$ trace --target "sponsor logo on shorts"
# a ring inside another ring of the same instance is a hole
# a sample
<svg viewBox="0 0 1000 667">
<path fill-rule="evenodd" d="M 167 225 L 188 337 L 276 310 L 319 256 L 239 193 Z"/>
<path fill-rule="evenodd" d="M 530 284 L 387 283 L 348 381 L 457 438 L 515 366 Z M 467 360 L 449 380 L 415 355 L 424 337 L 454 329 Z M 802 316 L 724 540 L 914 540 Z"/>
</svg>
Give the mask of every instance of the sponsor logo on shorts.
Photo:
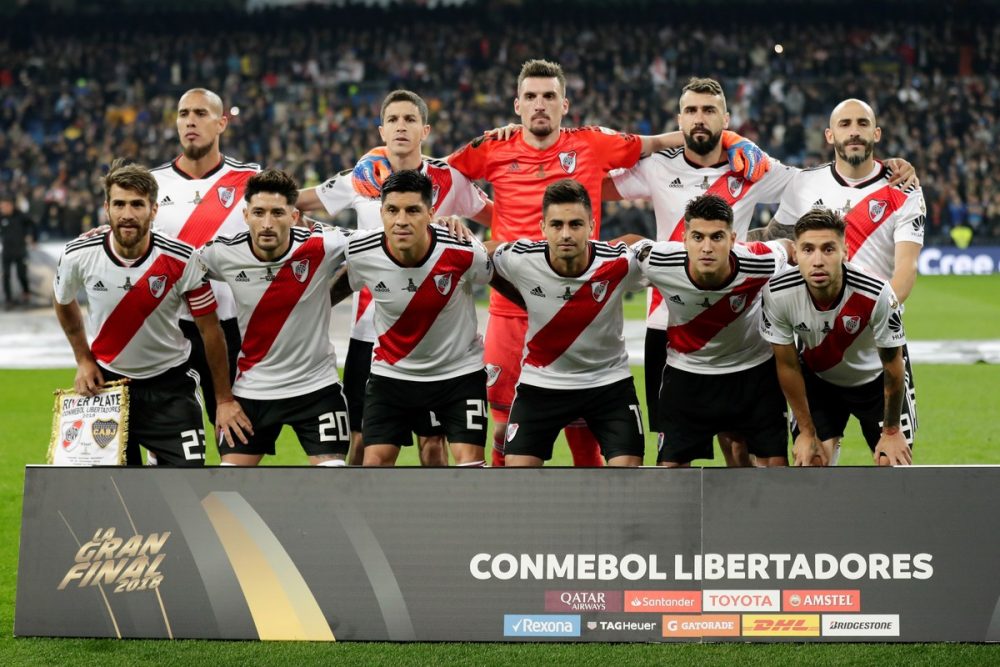
<svg viewBox="0 0 1000 667">
<path fill-rule="evenodd" d="M 485 367 L 487 377 L 486 386 L 489 387 L 493 386 L 497 381 L 502 370 L 501 366 L 492 364 L 486 364 Z"/>
<path fill-rule="evenodd" d="M 662 636 L 666 638 L 679 637 L 720 637 L 741 636 L 740 616 L 735 614 L 705 614 L 703 615 L 663 615 L 662 620 Z"/>
<path fill-rule="evenodd" d="M 706 590 L 702 592 L 703 598 L 702 610 L 708 612 L 716 611 L 737 612 L 780 612 L 780 592 L 776 590 Z"/>
<path fill-rule="evenodd" d="M 518 423 L 509 423 L 506 429 L 506 441 L 511 442 L 516 435 L 519 425 Z"/>
<path fill-rule="evenodd" d="M 702 593 L 698 591 L 625 591 L 625 612 L 682 612 L 697 613 L 702 611 Z"/>
<path fill-rule="evenodd" d="M 822 619 L 822 635 L 851 637 L 866 636 L 887 636 L 898 637 L 900 633 L 900 623 L 898 614 L 884 614 L 880 615 L 866 614 L 823 614 Z"/>
<path fill-rule="evenodd" d="M 820 616 L 816 614 L 777 614 L 773 615 L 753 614 L 744 614 L 742 618 L 742 635 L 750 637 L 756 636 L 760 637 L 767 636 L 771 637 L 784 636 L 794 637 L 815 636 L 820 636 Z"/>
<path fill-rule="evenodd" d="M 545 592 L 545 612 L 622 612 L 622 591 L 591 591 L 558 590 Z"/>
<path fill-rule="evenodd" d="M 504 614 L 504 637 L 580 637 L 581 633 L 580 615 L 530 615 Z"/>
<path fill-rule="evenodd" d="M 861 611 L 860 590 L 785 590 L 782 594 L 782 607 L 784 611 L 800 612 Z"/>
</svg>

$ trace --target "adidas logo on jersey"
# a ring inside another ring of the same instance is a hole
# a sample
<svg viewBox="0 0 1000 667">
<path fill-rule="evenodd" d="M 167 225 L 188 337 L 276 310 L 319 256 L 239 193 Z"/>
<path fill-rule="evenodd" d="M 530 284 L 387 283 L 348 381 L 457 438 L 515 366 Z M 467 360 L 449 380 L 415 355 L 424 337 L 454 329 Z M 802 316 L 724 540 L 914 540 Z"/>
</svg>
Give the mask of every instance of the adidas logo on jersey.
<svg viewBox="0 0 1000 667">
<path fill-rule="evenodd" d="M 822 198 L 819 199 L 815 201 L 812 205 L 813 208 L 825 208 L 825 205 L 822 199 Z"/>
<path fill-rule="evenodd" d="M 174 203 L 170 197 L 171 196 L 167 195 L 160 201 L 158 205 L 161 207 L 164 206 L 172 205 Z"/>
<path fill-rule="evenodd" d="M 536 285 L 530 292 L 530 294 L 539 297 L 544 297 L 546 296 L 544 292 L 541 287 Z"/>
<path fill-rule="evenodd" d="M 240 271 L 235 278 L 235 282 L 249 282 L 250 280 L 244 271 Z"/>
<path fill-rule="evenodd" d="M 382 293 L 386 293 L 390 292 L 389 288 L 385 284 L 385 283 L 380 281 L 373 289 L 374 292 Z"/>
<path fill-rule="evenodd" d="M 801 322 L 796 325 L 795 324 L 794 330 L 801 332 L 809 332 L 810 330 L 808 326 L 803 322 Z"/>
<path fill-rule="evenodd" d="M 682 188 L 683 186 L 680 179 L 679 178 L 675 178 L 669 185 L 668 187 L 673 188 Z"/>
<path fill-rule="evenodd" d="M 105 292 L 108 290 L 107 289 L 103 283 L 103 282 L 99 280 L 94 285 L 92 289 L 95 291 L 100 292 Z"/>
<path fill-rule="evenodd" d="M 676 295 L 671 296 L 669 300 L 670 302 L 675 303 L 681 305 L 685 305 L 684 301 L 678 295 L 674 294 Z"/>
<path fill-rule="evenodd" d="M 520 166 L 518 162 L 514 160 L 508 167 L 508 172 L 519 172 L 520 170 Z"/>
</svg>

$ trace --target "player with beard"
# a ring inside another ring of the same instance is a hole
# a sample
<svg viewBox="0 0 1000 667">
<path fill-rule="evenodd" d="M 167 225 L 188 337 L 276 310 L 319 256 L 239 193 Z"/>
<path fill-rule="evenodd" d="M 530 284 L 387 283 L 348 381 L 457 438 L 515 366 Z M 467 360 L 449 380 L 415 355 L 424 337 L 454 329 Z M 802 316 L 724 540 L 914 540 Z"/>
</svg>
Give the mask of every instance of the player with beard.
<svg viewBox="0 0 1000 667">
<path fill-rule="evenodd" d="M 130 414 L 126 460 L 129 465 L 141 465 L 140 444 L 149 451 L 149 463 L 173 466 L 202 466 L 204 462 L 204 433 L 201 406 L 197 399 L 197 385 L 188 363 L 190 346 L 178 326 L 177 313 L 182 307 L 190 312 L 203 340 L 216 392 L 215 422 L 227 437 L 243 439 L 252 427 L 229 390 L 225 341 L 217 320 L 215 299 L 199 263 L 193 257 L 194 248 L 150 230 L 157 212 L 157 183 L 145 168 L 116 161 L 105 179 L 105 211 L 110 222 L 110 231 L 69 242 L 60 260 L 54 282 L 56 314 L 79 364 L 73 388 L 85 397 L 96 394 L 107 380 L 129 378 Z M 89 301 L 85 332 L 82 313 L 76 298 L 79 290 L 84 289 Z"/>
</svg>

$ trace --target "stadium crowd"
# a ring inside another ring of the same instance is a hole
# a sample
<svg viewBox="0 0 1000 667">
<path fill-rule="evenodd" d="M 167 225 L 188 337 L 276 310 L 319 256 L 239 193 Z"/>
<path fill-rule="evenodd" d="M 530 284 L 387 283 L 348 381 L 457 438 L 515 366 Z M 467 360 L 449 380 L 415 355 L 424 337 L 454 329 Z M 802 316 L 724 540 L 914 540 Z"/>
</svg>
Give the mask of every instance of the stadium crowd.
<svg viewBox="0 0 1000 667">
<path fill-rule="evenodd" d="M 793 165 L 818 165 L 832 157 L 822 133 L 834 103 L 849 96 L 867 99 L 875 107 L 884 133 L 878 155 L 904 157 L 915 165 L 926 197 L 928 243 L 951 243 L 950 232 L 961 225 L 971 229 L 974 243 L 1000 243 L 1000 159 L 997 155 L 1000 107 L 1000 24 L 963 17 L 942 22 L 896 16 L 887 26 L 876 13 L 858 20 L 830 22 L 828 15 L 805 13 L 776 22 L 770 17 L 710 23 L 703 14 L 673 21 L 670 15 L 595 9 L 565 16 L 556 9 L 496 15 L 509 10 L 374 8 L 286 10 L 234 16 L 220 14 L 79 17 L 69 24 L 57 17 L 25 16 L 6 22 L 0 43 L 0 189 L 17 193 L 45 238 L 67 238 L 101 221 L 102 175 L 114 156 L 127 156 L 154 167 L 176 156 L 173 120 L 178 93 L 196 84 L 221 92 L 232 116 L 222 150 L 241 159 L 287 170 L 306 187 L 352 165 L 367 148 L 378 144 L 378 106 L 386 91 L 402 86 L 419 92 L 430 104 L 433 132 L 424 147 L 430 155 L 445 156 L 488 128 L 509 123 L 516 70 L 526 58 L 544 56 L 560 61 L 568 74 L 569 125 L 600 124 L 644 134 L 674 129 L 678 91 L 690 75 L 717 77 L 726 88 L 733 129 L 759 142 L 772 155 Z M 613 236 L 625 228 L 652 229 L 652 210 L 642 204 L 606 205 L 606 233 Z"/>
</svg>

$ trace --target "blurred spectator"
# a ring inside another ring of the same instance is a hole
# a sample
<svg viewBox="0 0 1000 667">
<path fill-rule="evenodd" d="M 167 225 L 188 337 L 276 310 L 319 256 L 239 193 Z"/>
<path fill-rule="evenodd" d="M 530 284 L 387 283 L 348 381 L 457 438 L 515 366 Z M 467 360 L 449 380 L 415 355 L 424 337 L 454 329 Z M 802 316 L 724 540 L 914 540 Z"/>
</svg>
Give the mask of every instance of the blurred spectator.
<svg viewBox="0 0 1000 667">
<path fill-rule="evenodd" d="M 0 240 L 2 244 L 3 287 L 5 300 L 5 307 L 8 311 L 18 302 L 26 305 L 30 299 L 30 293 L 26 263 L 29 244 L 33 244 L 36 239 L 34 225 L 25 213 L 15 208 L 16 198 L 9 194 L 1 194 L 0 199 Z M 16 271 L 21 290 L 19 299 L 15 301 L 10 273 L 12 269 Z"/>
</svg>

